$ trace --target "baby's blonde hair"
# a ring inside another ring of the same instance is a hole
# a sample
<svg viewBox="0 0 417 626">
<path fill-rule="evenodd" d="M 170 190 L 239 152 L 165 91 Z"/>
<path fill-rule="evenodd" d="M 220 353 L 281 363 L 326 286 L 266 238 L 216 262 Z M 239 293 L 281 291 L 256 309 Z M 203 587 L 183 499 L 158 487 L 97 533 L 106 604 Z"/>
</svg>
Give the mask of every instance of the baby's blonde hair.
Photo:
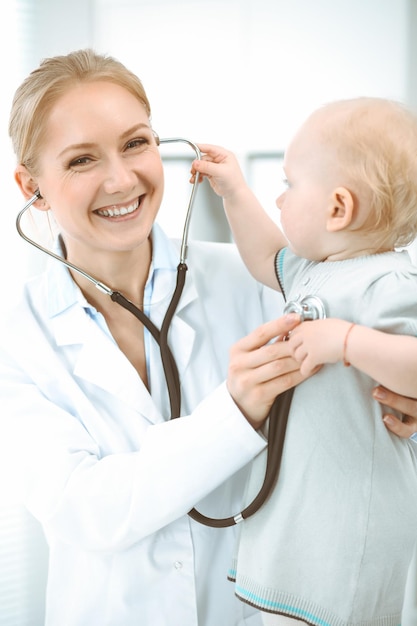
<svg viewBox="0 0 417 626">
<path fill-rule="evenodd" d="M 49 113 L 57 100 L 71 88 L 76 85 L 84 82 L 107 81 L 123 87 L 127 90 L 142 103 L 149 118 L 151 114 L 150 105 L 142 84 L 138 77 L 130 71 L 121 63 L 110 56 L 99 54 L 90 49 L 86 49 L 72 52 L 66 55 L 47 58 L 26 78 L 17 90 L 13 100 L 9 123 L 9 132 L 18 163 L 25 165 L 32 174 L 36 174 L 37 160 L 44 136 Z"/>
<path fill-rule="evenodd" d="M 373 234 L 380 247 L 395 248 L 403 247 L 411 243 L 417 235 L 417 117 L 402 104 L 394 101 L 380 98 L 363 97 L 354 99 L 337 101 L 325 105 L 313 114 L 325 115 L 328 123 L 324 124 L 321 137 L 328 145 L 335 146 L 338 163 L 348 179 L 357 183 L 359 189 L 367 188 L 370 192 L 370 211 L 369 216 L 361 230 Z"/>
</svg>

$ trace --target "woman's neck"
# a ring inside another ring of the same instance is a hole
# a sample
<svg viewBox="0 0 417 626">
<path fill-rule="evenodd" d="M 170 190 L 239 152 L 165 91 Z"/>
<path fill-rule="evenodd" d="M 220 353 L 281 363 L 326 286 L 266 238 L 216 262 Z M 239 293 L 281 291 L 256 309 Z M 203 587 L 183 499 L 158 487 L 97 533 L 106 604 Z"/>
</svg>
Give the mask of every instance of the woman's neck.
<svg viewBox="0 0 417 626">
<path fill-rule="evenodd" d="M 122 293 L 125 297 L 138 306 L 142 305 L 144 290 L 149 273 L 152 255 L 152 247 L 150 237 L 146 242 L 134 250 L 124 252 L 94 251 L 90 250 L 87 256 L 83 254 L 76 254 L 70 250 L 66 259 L 76 266 L 82 269 L 94 278 L 111 289 Z M 94 283 L 78 272 L 71 270 L 72 277 L 82 291 L 89 302 L 100 309 L 111 301 L 108 294 L 101 292 Z"/>
</svg>

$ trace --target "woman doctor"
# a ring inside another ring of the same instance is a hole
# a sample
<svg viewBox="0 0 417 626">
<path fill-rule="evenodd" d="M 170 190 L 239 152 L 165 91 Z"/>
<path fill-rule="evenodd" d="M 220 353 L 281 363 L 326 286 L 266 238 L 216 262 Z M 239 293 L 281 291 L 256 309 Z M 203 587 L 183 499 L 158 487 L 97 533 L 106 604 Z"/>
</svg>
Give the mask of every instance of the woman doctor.
<svg viewBox="0 0 417 626">
<path fill-rule="evenodd" d="M 1 452 L 14 461 L 9 471 L 27 508 L 41 522 L 49 545 L 50 558 L 46 604 L 46 626 L 225 626 L 258 624 L 257 612 L 234 598 L 233 587 L 226 579 L 235 529 L 214 529 L 196 523 L 186 513 L 194 507 L 215 518 L 239 513 L 246 465 L 266 446 L 259 432 L 276 395 L 302 379 L 283 342 L 269 341 L 285 334 L 298 322 L 291 316 L 276 320 L 279 305 L 252 280 L 230 244 L 191 243 L 189 248 L 187 281 L 169 332 L 169 342 L 178 366 L 182 391 L 182 418 L 170 420 L 170 408 L 157 345 L 135 316 L 57 260 L 51 260 L 45 274 L 28 282 L 21 299 L 2 328 L 0 342 Z M 148 314 L 159 329 L 174 289 L 180 248 L 154 223 L 163 196 L 163 171 L 157 143 L 150 122 L 150 106 L 140 81 L 116 60 L 85 50 L 45 60 L 17 89 L 11 112 L 10 133 L 17 158 L 16 180 L 26 199 L 39 190 L 41 197 L 34 205 L 40 211 L 51 211 L 60 230 L 57 252 L 120 292 Z"/>
</svg>

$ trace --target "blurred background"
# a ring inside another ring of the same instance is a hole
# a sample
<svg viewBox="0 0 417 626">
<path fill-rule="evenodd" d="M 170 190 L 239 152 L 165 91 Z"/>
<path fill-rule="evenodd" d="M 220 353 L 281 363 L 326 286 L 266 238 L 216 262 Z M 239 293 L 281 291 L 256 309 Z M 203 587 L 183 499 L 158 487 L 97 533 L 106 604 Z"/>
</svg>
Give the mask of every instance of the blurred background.
<svg viewBox="0 0 417 626">
<path fill-rule="evenodd" d="M 15 230 L 15 218 L 23 202 L 13 178 L 14 160 L 6 127 L 13 93 L 22 80 L 45 57 L 89 46 L 117 57 L 141 78 L 151 102 L 153 126 L 161 137 L 184 137 L 196 142 L 219 143 L 237 152 L 249 182 L 270 214 L 278 220 L 275 198 L 280 194 L 279 167 L 286 144 L 297 127 L 314 108 L 330 100 L 359 96 L 380 96 L 400 100 L 417 111 L 417 0 L 228 0 L 14 0 L 0 4 L 2 87 L 0 102 L 0 178 L 3 196 L 0 218 L 0 269 L 2 285 L 0 312 L 5 310 L 20 290 L 23 280 L 43 268 L 43 255 L 20 239 Z M 0 476 L 0 626 L 41 626 L 43 622 L 43 591 L 46 574 L 46 549 L 40 529 L 13 499 L 13 476 Z M 189 169 L 194 152 L 176 144 L 164 150 L 166 169 L 166 193 L 159 220 L 170 235 L 181 236 L 189 189 Z M 190 234 L 198 239 L 231 240 L 218 198 L 203 184 L 198 192 Z M 417 626 L 417 618 L 413 580 L 402 626 Z M 409 249 L 416 262 L 417 258 L 415 243 Z"/>
</svg>

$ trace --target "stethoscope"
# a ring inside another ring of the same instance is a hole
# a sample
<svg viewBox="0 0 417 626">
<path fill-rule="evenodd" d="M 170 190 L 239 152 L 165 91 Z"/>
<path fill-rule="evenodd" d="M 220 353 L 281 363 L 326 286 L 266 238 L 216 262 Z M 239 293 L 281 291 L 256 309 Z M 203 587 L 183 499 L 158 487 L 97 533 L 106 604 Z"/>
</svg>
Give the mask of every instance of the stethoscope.
<svg viewBox="0 0 417 626">
<path fill-rule="evenodd" d="M 189 228 L 196 192 L 200 177 L 196 172 L 192 187 L 187 208 L 182 237 L 175 289 L 160 329 L 158 329 L 149 317 L 139 308 L 118 291 L 111 288 L 88 273 L 27 236 L 22 229 L 21 221 L 24 214 L 41 196 L 38 189 L 28 201 L 16 217 L 16 227 L 19 234 L 23 239 L 41 251 L 59 261 L 94 284 L 97 289 L 109 296 L 112 300 L 132 313 L 149 331 L 159 347 L 170 402 L 171 420 L 180 417 L 181 403 L 180 381 L 178 370 L 167 340 L 169 327 L 183 291 L 188 268 L 186 262 L 188 247 Z M 188 513 L 191 518 L 205 525 L 219 528 L 233 526 L 254 514 L 263 504 L 272 490 L 278 477 L 284 443 L 287 421 L 293 393 L 292 388 L 276 398 L 271 410 L 269 418 L 267 460 L 264 481 L 257 496 L 246 508 L 236 515 L 227 518 L 217 519 L 203 515 L 194 508 Z M 308 296 L 299 301 L 288 302 L 283 312 L 297 312 L 303 320 L 325 317 L 325 309 L 320 299 L 314 296 Z M 201 159 L 201 152 L 196 144 L 184 138 L 158 139 L 157 144 L 181 142 L 188 144 L 195 152 L 197 158 Z"/>
</svg>

